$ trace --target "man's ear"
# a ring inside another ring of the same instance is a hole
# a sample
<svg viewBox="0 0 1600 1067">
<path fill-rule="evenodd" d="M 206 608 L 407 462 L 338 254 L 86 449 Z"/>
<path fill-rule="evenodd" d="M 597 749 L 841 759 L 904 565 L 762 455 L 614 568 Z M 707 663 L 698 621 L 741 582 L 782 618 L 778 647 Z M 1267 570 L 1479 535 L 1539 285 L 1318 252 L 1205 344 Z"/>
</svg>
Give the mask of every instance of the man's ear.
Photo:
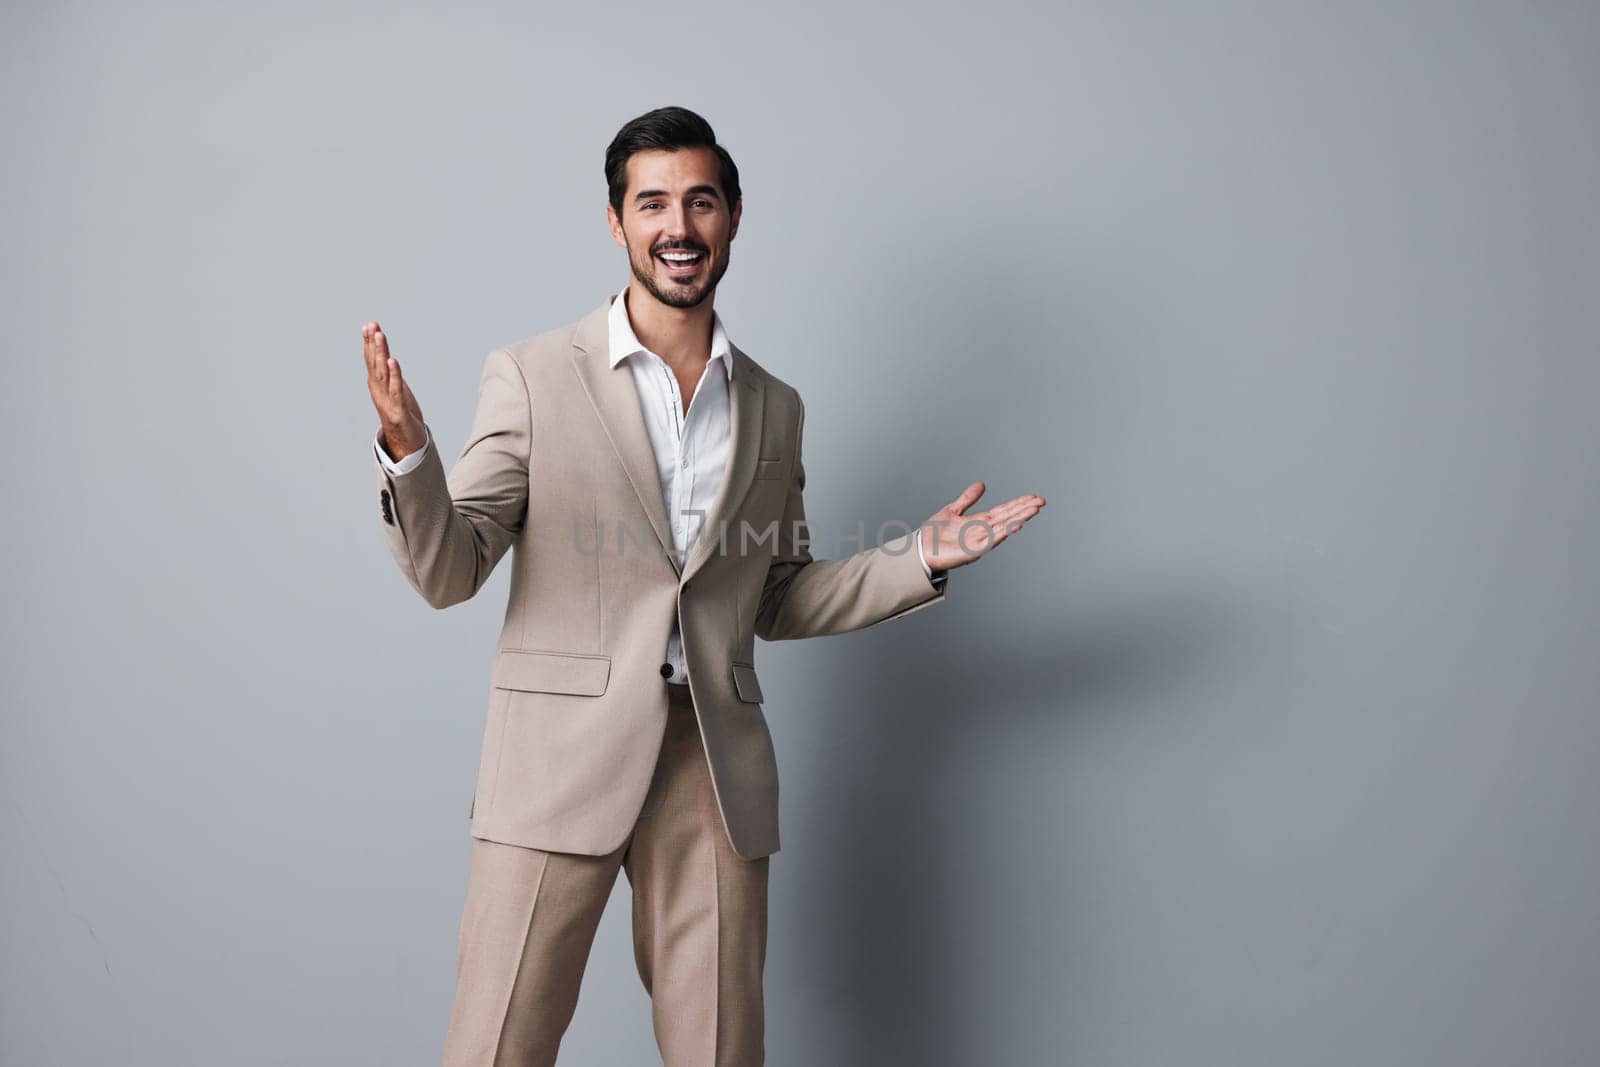
<svg viewBox="0 0 1600 1067">
<path fill-rule="evenodd" d="M 618 245 L 626 249 L 627 245 L 620 218 L 617 214 L 615 208 L 608 202 L 606 208 L 607 222 L 614 240 Z"/>
<path fill-rule="evenodd" d="M 731 217 L 729 240 L 731 242 L 736 235 L 742 213 L 742 194 L 740 198 L 734 206 Z"/>
</svg>

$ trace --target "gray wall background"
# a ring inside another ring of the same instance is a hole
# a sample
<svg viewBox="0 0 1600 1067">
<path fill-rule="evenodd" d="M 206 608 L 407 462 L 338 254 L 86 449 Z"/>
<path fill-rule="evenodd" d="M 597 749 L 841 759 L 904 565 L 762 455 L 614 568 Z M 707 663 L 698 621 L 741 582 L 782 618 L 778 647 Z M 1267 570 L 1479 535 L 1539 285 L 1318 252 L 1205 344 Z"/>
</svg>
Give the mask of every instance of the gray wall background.
<svg viewBox="0 0 1600 1067">
<path fill-rule="evenodd" d="M 952 579 L 942 608 L 846 637 L 758 648 L 783 775 L 784 848 L 773 860 L 768 1043 L 772 1065 L 1579 1064 L 1600 1042 L 1597 570 L 1595 293 L 1600 292 L 1598 29 L 1591 3 L 995 3 L 980 6 L 313 6 L 10 4 L 3 11 L 4 198 L 4 722 L 0 754 L 0 1058 L 9 1065 L 436 1063 L 450 1006 L 468 847 L 467 812 L 507 571 L 466 606 L 432 612 L 395 570 L 379 536 L 358 325 L 383 322 L 448 453 L 460 450 L 488 349 L 580 316 L 627 278 L 603 225 L 602 149 L 623 120 L 665 102 L 702 110 L 742 165 L 746 216 L 717 305 L 735 339 L 807 397 L 809 509 L 819 531 L 923 517 L 980 477 L 992 503 L 1035 490 L 1051 504 L 1021 535 Z M 656 1062 L 620 879 L 591 960 L 562 1062 L 616 1066 Z"/>
</svg>

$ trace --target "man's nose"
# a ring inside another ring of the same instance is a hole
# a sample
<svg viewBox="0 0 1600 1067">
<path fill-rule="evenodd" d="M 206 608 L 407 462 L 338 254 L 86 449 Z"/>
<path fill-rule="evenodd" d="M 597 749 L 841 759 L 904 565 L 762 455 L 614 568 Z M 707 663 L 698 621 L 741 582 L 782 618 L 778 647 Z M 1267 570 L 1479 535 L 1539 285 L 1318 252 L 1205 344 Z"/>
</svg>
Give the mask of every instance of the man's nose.
<svg viewBox="0 0 1600 1067">
<path fill-rule="evenodd" d="M 664 222 L 666 236 L 676 239 L 680 239 L 687 235 L 687 214 L 682 205 L 673 205 L 667 209 L 667 217 Z"/>
</svg>

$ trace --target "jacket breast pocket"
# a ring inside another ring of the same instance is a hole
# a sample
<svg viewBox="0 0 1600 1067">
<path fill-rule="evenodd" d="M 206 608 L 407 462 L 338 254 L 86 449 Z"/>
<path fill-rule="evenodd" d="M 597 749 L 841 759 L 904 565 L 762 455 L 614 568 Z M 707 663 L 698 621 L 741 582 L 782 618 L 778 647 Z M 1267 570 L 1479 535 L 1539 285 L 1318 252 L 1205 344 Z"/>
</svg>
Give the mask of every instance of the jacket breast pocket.
<svg viewBox="0 0 1600 1067">
<path fill-rule="evenodd" d="M 783 458 L 758 459 L 755 474 L 756 479 L 780 478 L 783 474 L 787 463 Z"/>
<path fill-rule="evenodd" d="M 598 696 L 604 693 L 608 684 L 612 660 L 607 655 L 536 650 L 502 649 L 496 654 L 491 679 L 492 687 L 516 691 L 557 693 L 584 696 Z"/>
</svg>

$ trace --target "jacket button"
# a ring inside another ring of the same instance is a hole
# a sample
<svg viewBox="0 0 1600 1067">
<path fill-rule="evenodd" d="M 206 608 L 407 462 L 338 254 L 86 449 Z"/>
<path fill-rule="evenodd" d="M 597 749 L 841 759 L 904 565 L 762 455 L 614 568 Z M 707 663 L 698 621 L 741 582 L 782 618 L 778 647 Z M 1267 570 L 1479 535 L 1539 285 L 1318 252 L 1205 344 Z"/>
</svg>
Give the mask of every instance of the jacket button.
<svg viewBox="0 0 1600 1067">
<path fill-rule="evenodd" d="M 663 663 L 660 668 L 660 673 L 663 678 L 670 678 L 673 673 L 673 666 L 669 663 Z"/>
</svg>

